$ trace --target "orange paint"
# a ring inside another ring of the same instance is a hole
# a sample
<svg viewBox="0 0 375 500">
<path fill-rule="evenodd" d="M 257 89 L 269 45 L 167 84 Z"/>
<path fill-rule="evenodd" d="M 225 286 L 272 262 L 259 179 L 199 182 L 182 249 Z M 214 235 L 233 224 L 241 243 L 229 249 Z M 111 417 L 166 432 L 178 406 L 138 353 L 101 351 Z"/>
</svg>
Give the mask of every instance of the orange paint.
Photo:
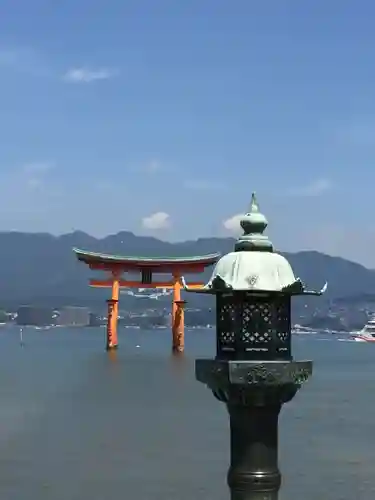
<svg viewBox="0 0 375 500">
<path fill-rule="evenodd" d="M 139 281 L 118 280 L 119 288 L 132 288 L 155 289 L 162 288 L 171 289 L 175 288 L 174 282 L 154 282 L 151 284 L 143 284 Z M 91 279 L 89 283 L 90 287 L 107 288 L 112 288 L 113 284 L 113 280 L 103 280 Z M 202 282 L 195 282 L 187 284 L 190 288 L 202 288 L 205 284 Z"/>
<path fill-rule="evenodd" d="M 119 290 L 119 275 L 115 272 L 113 272 L 112 289 L 112 296 L 111 298 L 113 302 L 112 325 L 112 333 L 113 343 L 117 349 L 118 343 L 117 325 L 118 323 L 118 312 Z"/>
<path fill-rule="evenodd" d="M 184 352 L 184 317 L 183 310 L 181 307 L 181 287 L 180 276 L 175 273 L 174 278 L 173 294 L 172 311 L 172 350 L 175 352 Z"/>
<path fill-rule="evenodd" d="M 184 353 L 184 315 L 185 301 L 181 300 L 176 302 L 176 308 L 175 325 L 173 341 L 173 352 L 178 353 Z"/>
<path fill-rule="evenodd" d="M 117 304 L 115 300 L 110 299 L 106 302 L 108 303 L 107 324 L 106 347 L 107 351 L 117 349 L 118 344 L 117 335 L 117 321 L 118 320 L 114 321 L 114 315 L 115 305 Z"/>
</svg>

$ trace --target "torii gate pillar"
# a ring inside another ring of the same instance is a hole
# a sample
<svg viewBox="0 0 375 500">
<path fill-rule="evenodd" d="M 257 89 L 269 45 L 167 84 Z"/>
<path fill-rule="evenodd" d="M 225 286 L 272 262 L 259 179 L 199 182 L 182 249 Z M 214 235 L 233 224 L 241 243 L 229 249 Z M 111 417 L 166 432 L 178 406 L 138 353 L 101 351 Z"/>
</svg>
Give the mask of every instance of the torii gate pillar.
<svg viewBox="0 0 375 500">
<path fill-rule="evenodd" d="M 176 353 L 182 353 L 184 350 L 184 313 L 185 301 L 181 300 L 181 278 L 179 274 L 173 274 L 173 291 L 172 314 L 171 318 L 172 338 L 172 351 Z"/>
<path fill-rule="evenodd" d="M 118 301 L 111 299 L 107 300 L 108 306 L 107 319 L 106 342 L 106 351 L 116 350 L 118 347 L 117 324 L 117 316 L 115 312 L 118 305 Z"/>
<path fill-rule="evenodd" d="M 184 352 L 184 310 L 186 301 L 181 300 L 177 301 L 174 301 L 175 311 L 175 316 L 173 321 L 172 330 L 172 340 L 173 342 L 172 347 L 172 351 L 177 354 Z"/>
</svg>

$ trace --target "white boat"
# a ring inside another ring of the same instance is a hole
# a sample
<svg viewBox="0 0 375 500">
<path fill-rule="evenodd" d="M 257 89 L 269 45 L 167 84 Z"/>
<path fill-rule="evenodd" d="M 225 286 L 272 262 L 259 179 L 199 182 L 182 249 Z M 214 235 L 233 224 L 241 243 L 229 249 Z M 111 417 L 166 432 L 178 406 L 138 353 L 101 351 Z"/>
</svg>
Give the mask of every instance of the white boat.
<svg viewBox="0 0 375 500">
<path fill-rule="evenodd" d="M 352 334 L 352 338 L 356 341 L 361 342 L 375 342 L 375 314 L 370 317 L 370 318 L 362 330 Z"/>
</svg>

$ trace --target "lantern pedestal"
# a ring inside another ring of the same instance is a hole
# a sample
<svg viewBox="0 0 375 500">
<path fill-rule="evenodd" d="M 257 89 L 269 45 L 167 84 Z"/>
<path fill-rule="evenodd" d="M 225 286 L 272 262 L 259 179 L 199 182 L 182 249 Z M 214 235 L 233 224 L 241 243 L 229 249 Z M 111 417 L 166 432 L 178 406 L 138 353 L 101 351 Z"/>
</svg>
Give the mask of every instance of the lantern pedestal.
<svg viewBox="0 0 375 500">
<path fill-rule="evenodd" d="M 292 399 L 301 385 L 312 374 L 312 361 L 270 361 L 264 362 L 250 361 L 208 360 L 196 360 L 196 378 L 211 389 L 215 397 L 226 404 L 230 419 L 230 448 L 231 452 L 230 465 L 227 478 L 232 500 L 277 500 L 281 482 L 281 476 L 278 466 L 278 418 L 282 405 Z"/>
</svg>

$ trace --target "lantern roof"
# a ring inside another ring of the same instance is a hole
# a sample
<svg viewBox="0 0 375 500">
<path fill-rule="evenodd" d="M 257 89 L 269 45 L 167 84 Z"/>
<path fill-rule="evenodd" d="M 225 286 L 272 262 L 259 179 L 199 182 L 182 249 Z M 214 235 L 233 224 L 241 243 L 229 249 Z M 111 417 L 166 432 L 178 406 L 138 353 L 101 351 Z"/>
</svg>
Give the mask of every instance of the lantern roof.
<svg viewBox="0 0 375 500">
<path fill-rule="evenodd" d="M 272 293 L 279 293 L 289 295 L 322 295 L 327 287 L 327 282 L 320 291 L 308 291 L 300 279 L 295 277 L 293 270 L 287 259 L 274 251 L 272 243 L 263 233 L 268 224 L 266 217 L 260 213 L 259 206 L 254 192 L 253 193 L 249 212 L 245 214 L 239 223 L 245 232 L 239 237 L 235 245 L 234 251 L 223 256 L 217 263 L 210 279 L 204 287 L 199 289 L 189 289 L 183 277 L 182 284 L 186 291 L 198 293 L 214 293 L 227 291 L 246 291 Z"/>
</svg>

